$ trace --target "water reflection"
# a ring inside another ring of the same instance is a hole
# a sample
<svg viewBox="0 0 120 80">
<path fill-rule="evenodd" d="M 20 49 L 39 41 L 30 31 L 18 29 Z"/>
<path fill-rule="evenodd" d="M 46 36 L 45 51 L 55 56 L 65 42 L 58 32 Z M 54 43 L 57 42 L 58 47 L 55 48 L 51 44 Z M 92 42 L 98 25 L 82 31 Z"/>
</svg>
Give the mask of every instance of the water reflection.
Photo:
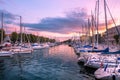
<svg viewBox="0 0 120 80">
<path fill-rule="evenodd" d="M 73 48 L 69 47 L 66 45 L 60 45 L 62 46 L 51 48 L 49 51 L 49 55 L 53 57 L 61 58 L 62 60 L 69 61 L 73 61 L 77 60 L 77 57 L 74 52 Z"/>
<path fill-rule="evenodd" d="M 62 45 L 58 46 L 46 49 L 43 49 L 35 51 L 31 54 L 17 54 L 11 59 L 5 59 L 5 57 L 1 63 L 0 61 L 0 80 L 92 80 L 93 78 L 89 76 L 85 72 L 85 71 L 84 67 L 78 65 L 77 62 L 77 55 L 75 55 L 73 48 L 69 47 L 66 45 Z"/>
</svg>

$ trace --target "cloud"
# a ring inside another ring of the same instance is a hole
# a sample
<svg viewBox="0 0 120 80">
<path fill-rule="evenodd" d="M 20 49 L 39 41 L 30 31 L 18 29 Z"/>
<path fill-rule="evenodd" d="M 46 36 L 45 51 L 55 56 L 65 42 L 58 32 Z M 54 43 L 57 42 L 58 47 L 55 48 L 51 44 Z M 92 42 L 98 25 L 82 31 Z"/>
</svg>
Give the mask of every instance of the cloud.
<svg viewBox="0 0 120 80">
<path fill-rule="evenodd" d="M 74 18 L 79 19 L 77 18 L 86 19 L 87 18 L 88 20 L 88 16 L 89 17 L 87 13 L 87 9 L 83 8 L 76 8 L 70 11 L 66 12 L 66 16 L 72 18 Z"/>
<path fill-rule="evenodd" d="M 86 26 L 84 25 L 87 25 L 88 18 L 90 18 L 90 15 L 87 14 L 87 10 L 83 8 L 81 9 L 77 9 L 67 12 L 66 13 L 66 17 L 58 17 L 52 18 L 48 17 L 43 19 L 38 23 L 22 23 L 22 25 L 26 27 L 27 32 L 33 32 L 33 33 L 37 31 L 38 32 L 44 32 L 45 35 L 45 32 L 47 36 L 47 34 L 52 35 L 54 35 L 49 33 L 51 33 L 58 34 L 56 35 L 60 34 L 62 35 L 69 34 L 75 32 L 82 32 L 82 29 L 81 28 Z M 11 13 L 7 11 L 3 10 L 0 10 L 0 13 L 2 13 L 3 11 L 4 15 L 4 21 L 6 25 L 6 28 L 8 28 L 8 31 L 11 32 L 12 32 L 12 28 L 13 29 L 11 26 L 14 26 L 14 32 L 16 28 L 16 30 L 19 30 L 19 16 Z M 104 30 L 105 32 L 105 25 L 104 23 L 100 23 L 99 26 L 99 31 L 103 31 Z M 108 22 L 109 25 L 112 25 L 112 21 L 110 19 Z M 17 20 L 17 22 L 15 25 L 15 21 Z M 7 25 L 10 24 L 12 25 Z M 86 30 L 88 29 L 83 29 Z M 1 15 L 0 17 L 1 19 Z"/>
<path fill-rule="evenodd" d="M 106 28 L 105 23 L 100 23 L 99 26 L 99 31 L 105 32 L 106 30 Z M 111 28 L 115 26 L 114 24 L 113 26 L 113 21 L 111 20 L 106 21 L 108 22 L 108 28 Z M 115 21 L 116 21 L 116 20 L 115 19 Z"/>
<path fill-rule="evenodd" d="M 14 23 L 15 20 L 18 20 L 18 15 L 13 14 L 5 10 L 0 10 L 0 20 L 2 18 L 2 14 L 3 12 L 3 17 L 4 23 L 9 24 Z"/>
<path fill-rule="evenodd" d="M 86 20 L 88 17 L 86 10 L 85 12 L 84 9 L 81 9 L 81 11 L 76 10 L 76 11 L 67 12 L 66 15 L 66 17 L 62 17 L 50 18 L 45 18 L 41 20 L 41 22 L 32 24 L 28 23 L 24 23 L 23 25 L 27 27 L 30 27 L 32 29 L 36 29 L 42 31 L 55 32 L 62 33 L 66 33 L 75 31 L 79 31 L 77 30 L 81 28 L 80 27 L 84 24 L 86 24 Z"/>
<path fill-rule="evenodd" d="M 50 18 L 46 18 L 42 19 L 39 23 L 33 23 L 35 24 L 31 23 L 24 23 L 23 25 L 30 28 L 29 29 L 29 30 L 38 31 L 43 31 L 52 32 L 64 34 L 68 33 L 79 32 L 83 32 L 82 29 L 83 31 L 82 27 L 86 28 L 85 27 L 87 26 L 88 22 L 87 23 L 88 19 L 88 18 L 92 17 L 91 16 L 87 14 L 87 10 L 83 8 L 79 9 L 80 8 L 75 8 L 77 9 L 67 12 L 66 13 L 66 17 L 62 17 Z M 101 32 L 105 31 L 105 24 L 103 20 L 100 24 L 99 22 L 99 31 Z M 108 20 L 108 27 L 113 24 L 112 20 Z M 87 32 L 87 29 L 86 30 Z"/>
</svg>

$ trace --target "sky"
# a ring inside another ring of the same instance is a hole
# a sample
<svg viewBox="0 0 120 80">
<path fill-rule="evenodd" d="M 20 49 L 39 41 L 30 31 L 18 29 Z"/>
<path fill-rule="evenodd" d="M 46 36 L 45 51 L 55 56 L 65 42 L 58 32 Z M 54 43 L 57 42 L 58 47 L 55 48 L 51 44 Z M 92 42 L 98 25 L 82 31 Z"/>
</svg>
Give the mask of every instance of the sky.
<svg viewBox="0 0 120 80">
<path fill-rule="evenodd" d="M 4 24 L 5 24 L 7 32 L 15 31 L 19 31 L 19 16 L 22 16 L 22 23 L 26 28 L 26 32 L 29 33 L 39 34 L 40 35 L 52 37 L 69 37 L 73 36 L 75 32 L 80 32 L 82 31 L 81 26 L 84 26 L 91 14 L 91 12 L 94 12 L 96 0 L 0 0 L 0 13 L 3 12 L 4 12 L 5 20 Z M 118 25 L 120 22 L 120 17 L 119 12 L 120 14 L 119 6 L 120 8 L 120 0 L 106 0 L 109 7 L 116 22 Z M 104 20 L 103 5 L 103 0 L 100 0 L 100 25 L 102 25 Z M 104 26 L 100 26 L 99 28 L 101 31 L 99 32 L 104 32 Z M 109 15 L 108 16 L 108 20 L 109 24 L 113 26 L 111 22 L 111 19 Z"/>
</svg>

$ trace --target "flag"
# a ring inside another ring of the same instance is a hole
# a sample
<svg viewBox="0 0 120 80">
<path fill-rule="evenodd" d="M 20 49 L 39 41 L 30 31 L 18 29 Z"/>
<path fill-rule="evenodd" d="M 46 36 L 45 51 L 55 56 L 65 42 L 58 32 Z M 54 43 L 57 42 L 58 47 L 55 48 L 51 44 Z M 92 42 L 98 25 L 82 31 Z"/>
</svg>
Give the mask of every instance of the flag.
<svg viewBox="0 0 120 80">
<path fill-rule="evenodd" d="M 108 66 L 108 64 L 107 64 L 104 69 L 105 72 Z"/>
</svg>

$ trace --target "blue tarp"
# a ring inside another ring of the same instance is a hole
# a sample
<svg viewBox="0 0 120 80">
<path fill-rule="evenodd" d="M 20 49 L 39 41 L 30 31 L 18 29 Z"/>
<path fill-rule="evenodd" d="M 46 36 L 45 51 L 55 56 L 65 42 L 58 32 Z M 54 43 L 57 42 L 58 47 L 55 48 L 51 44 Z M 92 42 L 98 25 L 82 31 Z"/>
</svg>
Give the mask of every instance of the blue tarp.
<svg viewBox="0 0 120 80">
<path fill-rule="evenodd" d="M 109 52 L 109 48 L 107 48 L 103 50 L 96 50 L 98 49 L 94 50 L 90 50 L 87 52 Z"/>
<path fill-rule="evenodd" d="M 94 46 L 89 45 L 85 45 L 85 46 L 82 47 L 84 48 L 91 48 Z M 94 47 L 95 48 L 93 49 L 97 49 L 97 47 Z"/>
<path fill-rule="evenodd" d="M 91 48 L 93 47 L 89 45 L 85 45 L 85 46 L 82 47 L 84 48 Z"/>
<path fill-rule="evenodd" d="M 87 52 L 84 50 L 80 50 L 80 52 Z"/>
<path fill-rule="evenodd" d="M 113 52 L 104 52 L 101 54 L 120 54 L 120 49 L 119 51 Z"/>
<path fill-rule="evenodd" d="M 117 60 L 120 60 L 120 58 L 117 58 Z"/>
</svg>

